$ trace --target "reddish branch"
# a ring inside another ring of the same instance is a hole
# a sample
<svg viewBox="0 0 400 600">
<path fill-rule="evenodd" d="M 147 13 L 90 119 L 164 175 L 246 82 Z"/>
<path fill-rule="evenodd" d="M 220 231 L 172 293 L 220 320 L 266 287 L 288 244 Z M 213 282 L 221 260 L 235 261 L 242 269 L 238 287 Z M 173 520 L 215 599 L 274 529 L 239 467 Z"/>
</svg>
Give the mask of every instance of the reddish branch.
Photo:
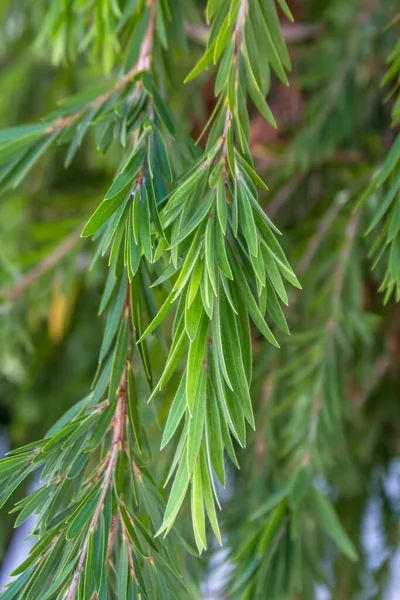
<svg viewBox="0 0 400 600">
<path fill-rule="evenodd" d="M 97 504 L 86 535 L 81 552 L 78 564 L 74 573 L 71 585 L 67 595 L 66 600 L 74 600 L 77 593 L 80 577 L 86 562 L 87 555 L 90 536 L 97 526 L 99 518 L 105 502 L 106 495 L 112 483 L 119 452 L 122 451 L 125 435 L 125 419 L 127 400 L 127 365 L 121 377 L 116 409 L 113 426 L 113 436 L 108 459 L 107 469 L 102 482 L 100 498 Z"/>
<path fill-rule="evenodd" d="M 106 471 L 102 482 L 101 493 L 88 529 L 83 545 L 78 563 L 67 595 L 66 600 L 75 600 L 78 589 L 80 577 L 85 566 L 87 557 L 90 536 L 97 526 L 108 490 L 112 484 L 119 453 L 123 451 L 125 443 L 125 420 L 127 401 L 127 378 L 129 365 L 126 363 L 120 382 L 118 393 L 117 404 L 113 422 L 113 435 L 109 453 Z M 149 24 L 142 43 L 138 62 L 110 91 L 96 99 L 91 106 L 98 106 L 110 98 L 115 91 L 124 87 L 136 73 L 145 70 L 149 70 L 151 66 L 151 54 L 154 35 L 156 0 L 149 0 L 150 10 Z M 68 123 L 62 119 L 53 124 L 51 131 L 54 131 L 72 122 L 79 117 L 82 111 L 75 114 L 74 118 L 68 117 Z M 107 551 L 107 562 L 111 555 L 113 542 L 115 538 L 117 526 L 117 519 L 113 524 Z M 125 306 L 129 308 L 129 290 L 126 297 Z"/>
</svg>

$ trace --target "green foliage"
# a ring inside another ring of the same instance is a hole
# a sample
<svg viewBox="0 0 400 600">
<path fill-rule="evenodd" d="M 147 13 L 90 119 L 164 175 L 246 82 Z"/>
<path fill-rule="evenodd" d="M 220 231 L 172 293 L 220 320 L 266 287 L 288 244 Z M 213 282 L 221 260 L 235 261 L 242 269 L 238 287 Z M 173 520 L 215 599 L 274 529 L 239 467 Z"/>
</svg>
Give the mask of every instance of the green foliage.
<svg viewBox="0 0 400 600">
<path fill-rule="evenodd" d="M 397 303 L 400 299 L 400 135 L 397 136 L 388 153 L 383 165 L 360 200 L 360 204 L 368 201 L 374 208 L 373 216 L 366 233 L 371 233 L 379 224 L 380 228 L 371 250 L 374 267 L 383 257 L 386 262 L 385 271 L 380 290 L 385 293 L 384 298 L 385 304 L 393 293 Z M 392 117 L 393 127 L 400 123 L 400 95 L 398 89 L 400 82 L 400 44 L 398 42 L 388 58 L 389 68 L 381 84 L 393 83 L 393 88 L 388 96 L 393 99 Z"/>
<path fill-rule="evenodd" d="M 96 86 L 82 84 L 39 122 L 0 130 L 0 190 L 15 203 L 15 190 L 50 157 L 74 170 L 84 151 L 110 162 L 99 202 L 79 210 L 74 225 L 93 243 L 90 261 L 92 277 L 102 286 L 98 312 L 104 320 L 103 338 L 98 341 L 98 367 L 90 390 L 55 423 L 42 439 L 13 450 L 0 462 L 1 507 L 36 473 L 41 486 L 15 503 L 16 527 L 36 515 L 30 555 L 12 574 L 16 576 L 0 595 L 1 600 L 23 599 L 196 598 L 207 563 L 196 554 L 213 554 L 212 532 L 220 545 L 224 540 L 233 569 L 225 586 L 228 598 L 269 598 L 313 598 L 316 583 L 330 583 L 323 562 L 356 562 L 363 558 L 356 537 L 333 506 L 337 490 L 357 488 L 356 457 L 374 454 L 348 448 L 349 422 L 355 416 L 349 398 L 351 385 L 360 386 L 367 397 L 371 384 L 365 371 L 373 371 L 377 357 L 374 342 L 380 320 L 365 303 L 362 228 L 369 217 L 368 233 L 380 227 L 373 249 L 376 263 L 386 261 L 382 284 L 386 303 L 392 294 L 400 298 L 400 137 L 395 138 L 383 164 L 360 201 L 364 212 L 353 208 L 371 172 L 372 159 L 358 174 L 340 166 L 320 208 L 282 221 L 290 236 L 283 236 L 262 207 L 263 195 L 268 190 L 255 162 L 251 118 L 256 112 L 275 129 L 277 125 L 268 95 L 280 81 L 285 86 L 292 67 L 280 20 L 294 20 L 285 0 L 209 0 L 206 7 L 207 37 L 199 62 L 191 61 L 185 81 L 191 95 L 213 75 L 214 104 L 209 121 L 194 144 L 173 91 L 183 94 L 183 79 L 171 74 L 187 55 L 189 26 L 202 23 L 198 3 L 163 0 L 86 0 L 69 2 L 40 2 L 28 12 L 39 25 L 34 48 L 54 64 L 74 69 L 100 64 L 107 80 Z M 356 117 L 357 100 L 364 92 L 364 78 L 358 83 L 359 61 L 373 57 L 391 13 L 384 1 L 370 27 L 353 28 L 357 6 L 334 0 L 326 7 L 328 32 L 305 49 L 316 57 L 308 73 L 294 73 L 307 92 L 316 91 L 282 168 L 270 173 L 273 189 L 288 177 L 319 177 L 328 190 L 327 163 L 343 144 L 349 151 L 364 123 Z M 53 342 L 60 343 L 68 317 L 64 290 L 55 279 L 49 329 Z M 394 97 L 399 88 L 400 45 L 391 50 L 385 84 L 394 81 Z M 7 311 L 16 319 L 13 305 L 30 283 L 0 290 Z M 31 277 L 35 280 L 65 256 L 74 238 L 47 259 Z M 228 484 L 235 496 L 219 517 L 219 490 Z M 348 33 L 346 54 L 334 41 L 341 27 Z M 392 100 L 392 124 L 400 123 L 399 97 Z M 351 474 L 344 483 L 335 471 L 345 461 Z M 197 552 L 180 535 L 187 535 L 190 521 Z M 295 258 L 301 285 L 286 256 Z M 86 318 L 93 330 L 94 307 Z M 299 201 L 301 187 L 288 195 Z M 4 12 L 19 12 L 11 3 Z"/>
</svg>

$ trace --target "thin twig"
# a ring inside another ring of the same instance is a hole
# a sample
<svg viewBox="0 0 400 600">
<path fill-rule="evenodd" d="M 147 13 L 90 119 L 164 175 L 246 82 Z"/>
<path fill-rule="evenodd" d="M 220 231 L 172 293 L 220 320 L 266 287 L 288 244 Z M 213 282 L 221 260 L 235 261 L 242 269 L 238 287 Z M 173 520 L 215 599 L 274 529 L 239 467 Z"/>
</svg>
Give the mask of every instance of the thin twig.
<svg viewBox="0 0 400 600">
<path fill-rule="evenodd" d="M 22 277 L 20 281 L 13 287 L 0 289 L 0 297 L 1 297 L 11 300 L 17 300 L 26 289 L 45 273 L 57 264 L 72 250 L 79 240 L 82 228 L 81 226 L 69 236 L 38 264 Z"/>
</svg>

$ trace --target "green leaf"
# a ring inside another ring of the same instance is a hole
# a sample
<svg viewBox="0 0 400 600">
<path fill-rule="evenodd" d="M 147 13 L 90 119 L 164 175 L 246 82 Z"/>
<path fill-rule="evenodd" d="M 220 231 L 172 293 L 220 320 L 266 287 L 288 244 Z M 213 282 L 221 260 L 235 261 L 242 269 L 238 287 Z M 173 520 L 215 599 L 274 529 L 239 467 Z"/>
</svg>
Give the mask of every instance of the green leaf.
<svg viewBox="0 0 400 600">
<path fill-rule="evenodd" d="M 343 528 L 330 502 L 318 489 L 314 487 L 309 497 L 311 503 L 313 516 L 319 523 L 321 527 L 325 532 L 337 545 L 340 549 L 350 560 L 354 561 L 358 560 L 358 554 L 353 544 Z"/>
<path fill-rule="evenodd" d="M 190 341 L 194 340 L 196 336 L 203 311 L 203 306 L 201 296 L 200 294 L 197 294 L 189 307 L 188 303 L 189 295 L 188 293 L 185 309 L 185 325 L 186 331 Z"/>
<path fill-rule="evenodd" d="M 188 198 L 190 193 L 196 185 L 201 177 L 205 172 L 203 166 L 201 165 L 188 177 L 184 181 L 171 196 L 169 200 L 164 209 L 165 214 L 173 212 L 184 201 Z"/>
<path fill-rule="evenodd" d="M 140 453 L 142 452 L 140 429 L 141 429 L 141 425 L 139 413 L 138 400 L 138 396 L 137 396 L 134 378 L 131 367 L 129 366 L 127 367 L 128 373 L 128 405 L 129 415 L 130 421 L 134 435 L 137 446 Z"/>
<path fill-rule="evenodd" d="M 383 184 L 392 172 L 400 160 L 400 135 L 398 135 L 395 142 L 391 148 L 383 166 L 382 169 L 378 175 L 376 181 L 376 185 L 379 186 L 383 185 Z"/>
<path fill-rule="evenodd" d="M 140 241 L 143 247 L 144 253 L 148 261 L 152 263 L 152 248 L 150 228 L 150 218 L 149 201 L 145 185 L 141 187 L 139 197 L 135 196 L 135 203 L 138 203 L 138 230 Z"/>
<path fill-rule="evenodd" d="M 267 304 L 267 309 L 268 313 L 276 324 L 282 331 L 288 335 L 291 335 L 283 312 L 277 297 L 274 289 L 268 280 L 266 280 Z"/>
<path fill-rule="evenodd" d="M 207 374 L 204 368 L 202 368 L 197 381 L 195 398 L 192 415 L 189 420 L 189 424 L 187 448 L 187 464 L 189 473 L 193 473 L 198 456 L 203 435 L 206 411 L 207 387 Z"/>
<path fill-rule="evenodd" d="M 248 383 L 244 367 L 244 365 L 237 328 L 236 318 L 232 311 L 229 310 L 224 302 L 225 307 L 221 310 L 221 323 L 222 337 L 224 344 L 225 356 L 229 377 L 233 387 L 233 394 L 235 399 L 250 425 L 255 428 L 254 418 Z"/>
<path fill-rule="evenodd" d="M 172 307 L 172 301 L 174 294 L 173 290 L 169 295 L 153 320 L 145 330 L 137 341 L 137 344 L 140 344 L 162 321 L 168 313 Z"/>
<path fill-rule="evenodd" d="M 187 76 L 184 81 L 184 83 L 187 83 L 194 79 L 205 70 L 213 63 L 214 50 L 215 48 L 216 40 L 212 45 L 210 45 L 200 60 L 192 70 Z"/>
<path fill-rule="evenodd" d="M 274 45 L 282 63 L 288 70 L 292 69 L 289 54 L 282 34 L 282 30 L 278 14 L 276 9 L 274 0 L 263 0 L 260 4 L 263 12 L 262 15 L 265 20 L 265 23 L 270 33 Z M 293 21 L 293 18 L 287 6 L 282 3 L 281 7 L 286 16 L 289 20 Z M 259 11 L 256 12 L 260 15 Z"/>
<path fill-rule="evenodd" d="M 88 237 L 94 234 L 101 226 L 105 224 L 108 220 L 117 210 L 123 203 L 125 206 L 129 199 L 130 193 L 123 190 L 120 193 L 114 196 L 109 200 L 103 201 L 93 214 L 85 226 L 81 234 L 81 237 Z"/>
<path fill-rule="evenodd" d="M 221 311 L 224 312 L 224 305 L 221 298 L 217 301 L 215 316 L 212 322 L 212 337 L 213 347 L 216 359 L 216 363 L 218 366 L 226 383 L 231 390 L 233 390 L 233 388 L 228 372 L 225 359 L 225 349 L 222 340 L 222 330 L 221 319 L 222 321 Z"/>
<path fill-rule="evenodd" d="M 207 447 L 210 459 L 216 474 L 222 486 L 225 487 L 224 449 L 219 412 L 218 403 L 212 383 L 209 380 L 208 384 L 207 407 L 207 426 L 206 431 Z"/>
<path fill-rule="evenodd" d="M 185 412 L 186 406 L 186 377 L 184 373 L 182 377 L 170 408 L 169 411 L 167 421 L 165 426 L 161 444 L 161 450 L 166 446 L 173 436 Z"/>
<path fill-rule="evenodd" d="M 154 140 L 157 153 L 163 176 L 169 181 L 171 182 L 173 178 L 166 145 L 165 141 L 161 133 L 158 128 L 155 128 L 154 133 Z"/>
<path fill-rule="evenodd" d="M 159 381 L 155 387 L 152 395 L 149 400 L 150 401 L 153 395 L 157 390 L 161 390 L 163 386 L 165 386 L 171 378 L 177 367 L 181 358 L 184 353 L 187 346 L 187 335 L 185 330 L 182 325 L 182 331 L 176 333 L 173 344 L 170 351 L 169 355 L 162 374 Z"/>
<path fill-rule="evenodd" d="M 190 414 L 192 415 L 195 402 L 199 378 L 201 370 L 205 368 L 207 358 L 209 322 L 205 313 L 203 311 L 200 321 L 196 337 L 190 344 L 188 356 L 187 368 L 186 387 L 187 404 Z"/>
<path fill-rule="evenodd" d="M 242 221 L 242 225 L 243 231 L 250 253 L 257 257 L 258 251 L 258 247 L 257 232 L 256 228 L 251 204 L 242 185 L 238 185 L 238 191 L 240 214 Z"/>
<path fill-rule="evenodd" d="M 73 540 L 75 537 L 84 532 L 86 527 L 93 516 L 95 510 L 100 496 L 100 488 L 98 484 L 90 491 L 73 514 L 68 521 L 70 523 L 66 535 L 67 540 Z"/>
<path fill-rule="evenodd" d="M 111 199 L 115 196 L 120 194 L 125 188 L 133 182 L 143 164 L 146 154 L 145 148 L 140 148 L 133 156 L 123 171 L 118 174 L 113 183 L 107 192 L 104 199 L 106 201 Z"/>
<path fill-rule="evenodd" d="M 126 286 L 120 286 L 110 307 L 108 315 L 103 339 L 99 357 L 100 361 L 104 359 L 108 352 L 117 331 L 120 320 L 126 294 Z"/>
<path fill-rule="evenodd" d="M 94 563 L 94 559 L 95 553 L 93 545 L 93 541 L 94 533 L 90 531 L 88 543 L 88 548 L 84 573 L 84 592 L 83 596 L 84 600 L 90 600 L 94 591 L 95 587 L 95 574 L 96 566 Z"/>
<path fill-rule="evenodd" d="M 220 65 L 216 79 L 215 86 L 215 96 L 218 96 L 225 87 L 228 81 L 229 76 L 232 66 L 232 62 L 234 51 L 235 43 L 233 39 L 232 39 L 224 53 L 224 55 L 221 61 Z"/>
<path fill-rule="evenodd" d="M 191 506 L 193 528 L 197 547 L 199 554 L 206 548 L 205 519 L 203 497 L 203 493 L 200 465 L 197 460 L 194 469 L 192 483 Z"/>
<path fill-rule="evenodd" d="M 186 459 L 182 459 L 180 463 L 168 500 L 164 516 L 163 523 L 156 535 L 157 536 L 163 532 L 170 529 L 174 522 L 185 497 L 189 483 L 190 477 L 187 467 Z"/>
<path fill-rule="evenodd" d="M 215 244 L 214 237 L 214 216 L 210 214 L 206 227 L 204 248 L 205 246 L 205 260 L 208 276 L 215 295 L 217 295 L 216 286 L 216 277 L 214 259 Z"/>
<path fill-rule="evenodd" d="M 218 521 L 215 508 L 215 504 L 214 499 L 212 493 L 212 488 L 211 484 L 210 477 L 207 467 L 204 450 L 202 449 L 200 457 L 201 461 L 200 463 L 201 471 L 202 483 L 204 500 L 207 513 L 209 519 L 213 530 L 216 537 L 220 545 L 222 546 L 222 540 L 218 524 Z"/>
<path fill-rule="evenodd" d="M 267 340 L 274 346 L 279 347 L 279 345 L 265 321 L 256 303 L 241 269 L 233 253 L 231 253 L 232 259 L 232 265 L 235 278 L 239 284 L 239 288 L 251 317 L 257 327 Z"/>
<path fill-rule="evenodd" d="M 21 510 L 15 522 L 14 527 L 18 527 L 28 519 L 32 514 L 37 513 L 44 507 L 47 499 L 51 496 L 54 491 L 54 484 L 49 486 L 43 486 L 29 495 L 16 505 L 16 507 L 10 512 L 14 512 L 17 510 Z"/>
<path fill-rule="evenodd" d="M 85 135 L 90 125 L 92 124 L 93 120 L 100 108 L 100 106 L 94 106 L 85 113 L 81 119 L 80 119 L 75 127 L 76 131 L 68 149 L 64 163 L 65 168 L 69 167 L 77 151 L 80 146 Z"/>
<path fill-rule="evenodd" d="M 0 460 L 0 479 L 4 479 L 10 475 L 14 474 L 18 469 L 24 466 L 28 466 L 29 457 L 31 456 L 29 452 L 21 456 L 11 457 Z"/>
<path fill-rule="evenodd" d="M 286 0 L 278 0 L 278 4 L 279 4 L 283 12 L 288 19 L 292 22 L 294 22 L 294 18 L 286 2 Z"/>
<path fill-rule="evenodd" d="M 143 548 L 141 544 L 138 536 L 132 523 L 124 506 L 120 504 L 118 508 L 126 531 L 128 535 L 130 540 L 133 544 L 137 551 L 146 559 L 147 555 Z"/>
<path fill-rule="evenodd" d="M 47 137 L 39 140 L 19 159 L 12 172 L 12 187 L 15 189 L 22 181 L 30 170 L 38 160 L 52 144 L 58 136 L 60 132 L 55 132 Z"/>
<path fill-rule="evenodd" d="M 125 368 L 128 355 L 129 331 L 129 323 L 128 310 L 126 307 L 124 317 L 121 324 L 118 335 L 114 354 L 109 389 L 109 401 L 112 402 L 119 386 L 122 374 Z"/>
<path fill-rule="evenodd" d="M 222 178 L 220 178 L 217 183 L 216 197 L 217 199 L 217 210 L 218 220 L 222 231 L 225 236 L 226 231 L 227 217 L 227 202 L 225 192 L 225 187 Z"/>
<path fill-rule="evenodd" d="M 281 299 L 284 304 L 288 305 L 288 298 L 287 293 L 285 288 L 279 271 L 277 266 L 270 253 L 266 252 L 263 254 L 265 267 L 271 282 L 274 288 L 278 295 Z"/>
<path fill-rule="evenodd" d="M 265 24 L 265 27 L 263 27 L 264 37 L 264 42 L 268 51 L 268 59 L 272 67 L 281 81 L 286 85 L 289 85 L 288 80 L 280 58 L 277 51 L 267 26 L 266 26 L 265 21 L 260 24 Z M 247 61 L 248 67 L 251 68 L 247 52 L 247 46 L 245 42 L 245 54 Z"/>
<path fill-rule="evenodd" d="M 271 110 L 263 94 L 259 88 L 253 72 L 251 66 L 250 59 L 246 51 L 245 55 L 247 66 L 246 74 L 247 78 L 247 88 L 251 98 L 255 106 L 260 113 L 265 119 L 269 123 L 276 129 L 277 125 L 275 119 Z"/>
<path fill-rule="evenodd" d="M 47 123 L 38 123 L 34 124 L 22 125 L 0 130 L 0 144 L 4 144 L 8 142 L 18 139 L 29 138 L 35 138 L 40 135 L 43 135 L 49 127 Z"/>
<path fill-rule="evenodd" d="M 127 545 L 123 543 L 120 548 L 119 558 L 118 562 L 117 581 L 117 598 L 126 598 L 127 594 L 128 582 L 128 550 Z"/>
<path fill-rule="evenodd" d="M 191 306 L 198 294 L 200 285 L 202 280 L 203 271 L 203 267 L 204 263 L 202 259 L 198 259 L 196 263 L 192 273 L 187 299 L 187 305 Z"/>
<path fill-rule="evenodd" d="M 374 212 L 373 218 L 366 232 L 366 236 L 373 230 L 391 206 L 394 200 L 396 195 L 400 189 L 400 171 L 393 183 L 390 187 L 387 193 L 381 201 L 378 207 Z"/>
<path fill-rule="evenodd" d="M 215 225 L 215 249 L 217 261 L 219 267 L 224 275 L 232 281 L 233 277 L 230 265 L 227 257 L 225 243 L 225 238 L 222 231 L 221 226 L 220 228 L 216 222 Z"/>
<path fill-rule="evenodd" d="M 159 93 L 156 88 L 153 88 L 153 93 L 154 105 L 157 112 L 160 118 L 161 119 L 171 135 L 174 136 L 176 132 L 174 121 L 171 113 L 167 105 L 164 101 Z"/>
<path fill-rule="evenodd" d="M 180 243 L 188 237 L 195 229 L 199 227 L 202 222 L 208 215 L 214 200 L 211 194 L 200 206 L 189 220 L 181 230 L 180 230 L 178 235 L 171 241 L 170 248 L 174 248 Z"/>
</svg>

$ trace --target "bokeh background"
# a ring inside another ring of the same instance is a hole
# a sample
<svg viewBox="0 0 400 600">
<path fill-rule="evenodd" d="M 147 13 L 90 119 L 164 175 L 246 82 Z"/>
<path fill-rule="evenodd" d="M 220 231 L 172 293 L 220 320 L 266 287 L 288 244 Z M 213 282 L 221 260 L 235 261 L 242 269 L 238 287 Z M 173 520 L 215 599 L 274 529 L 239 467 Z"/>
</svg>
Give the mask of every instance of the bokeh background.
<svg viewBox="0 0 400 600">
<path fill-rule="evenodd" d="M 399 39 L 400 23 L 387 27 L 398 4 L 393 0 L 294 0 L 290 3 L 296 22 L 281 21 L 293 63 L 289 89 L 274 80 L 269 101 L 279 126 L 276 131 L 253 110 L 251 116 L 252 148 L 258 170 L 271 189 L 262 199 L 268 214 L 284 233 L 282 243 L 304 289 L 293 297 L 287 314 L 294 342 L 283 341 L 280 354 L 253 335 L 255 381 L 252 390 L 259 428 L 239 455 L 242 471 L 232 473 L 226 497 L 225 519 L 234 524 L 246 501 L 249 505 L 268 493 L 277 468 L 290 468 L 290 449 L 283 456 L 278 446 L 295 411 L 305 415 L 294 428 L 310 428 L 315 411 L 315 398 L 310 403 L 306 383 L 334 360 L 345 398 L 343 432 L 335 431 L 329 440 L 332 453 L 321 482 L 329 491 L 347 531 L 361 548 L 361 560 L 354 566 L 339 557 L 325 567 L 325 574 L 314 573 L 319 598 L 350 599 L 400 598 L 399 566 L 400 460 L 400 309 L 391 298 L 385 306 L 378 290 L 384 268 L 380 264 L 372 271 L 368 254 L 375 236 L 363 236 L 380 198 L 370 201 L 354 218 L 353 211 L 357 201 L 386 154 L 396 134 L 389 124 L 394 99 L 387 96 L 390 88 L 380 84 L 387 68 L 387 57 Z M 89 270 L 93 255 L 92 243 L 79 239 L 80 229 L 107 190 L 119 157 L 111 153 L 99 155 L 90 136 L 83 143 L 69 169 L 64 169 L 64 148 L 55 148 L 43 157 L 20 188 L 2 195 L 0 208 L 0 453 L 42 437 L 61 414 L 86 394 L 95 373 L 103 323 L 97 314 L 107 264 L 98 263 Z M 59 100 L 104 80 L 102 65 L 93 60 L 56 65 L 49 58 L 48 46 L 36 38 L 49 3 L 24 0 L 2 1 L 0 10 L 0 127 L 33 122 L 54 109 Z M 169 101 L 175 116 L 194 137 L 199 134 L 215 105 L 212 73 L 191 84 L 183 94 L 180 84 L 202 50 L 206 33 L 205 26 L 198 21 L 186 24 L 191 52 L 175 61 Z M 341 312 L 339 327 L 342 341 L 332 355 L 323 333 L 330 318 L 330 299 L 338 287 Z M 152 408 L 144 405 L 156 454 L 159 446 L 160 430 L 169 400 L 168 389 Z M 4 509 L 0 515 L 0 561 L 9 557 L 14 518 Z M 213 560 L 201 568 L 215 573 L 206 575 L 205 596 L 218 599 L 223 575 Z M 156 455 L 157 470 L 162 473 L 170 458 Z M 155 346 L 153 358 L 161 370 L 163 355 Z M 238 523 L 232 540 L 242 541 L 245 535 Z M 305 347 L 305 332 L 314 332 L 313 345 Z M 229 557 L 223 557 L 224 567 L 229 567 Z"/>
</svg>

